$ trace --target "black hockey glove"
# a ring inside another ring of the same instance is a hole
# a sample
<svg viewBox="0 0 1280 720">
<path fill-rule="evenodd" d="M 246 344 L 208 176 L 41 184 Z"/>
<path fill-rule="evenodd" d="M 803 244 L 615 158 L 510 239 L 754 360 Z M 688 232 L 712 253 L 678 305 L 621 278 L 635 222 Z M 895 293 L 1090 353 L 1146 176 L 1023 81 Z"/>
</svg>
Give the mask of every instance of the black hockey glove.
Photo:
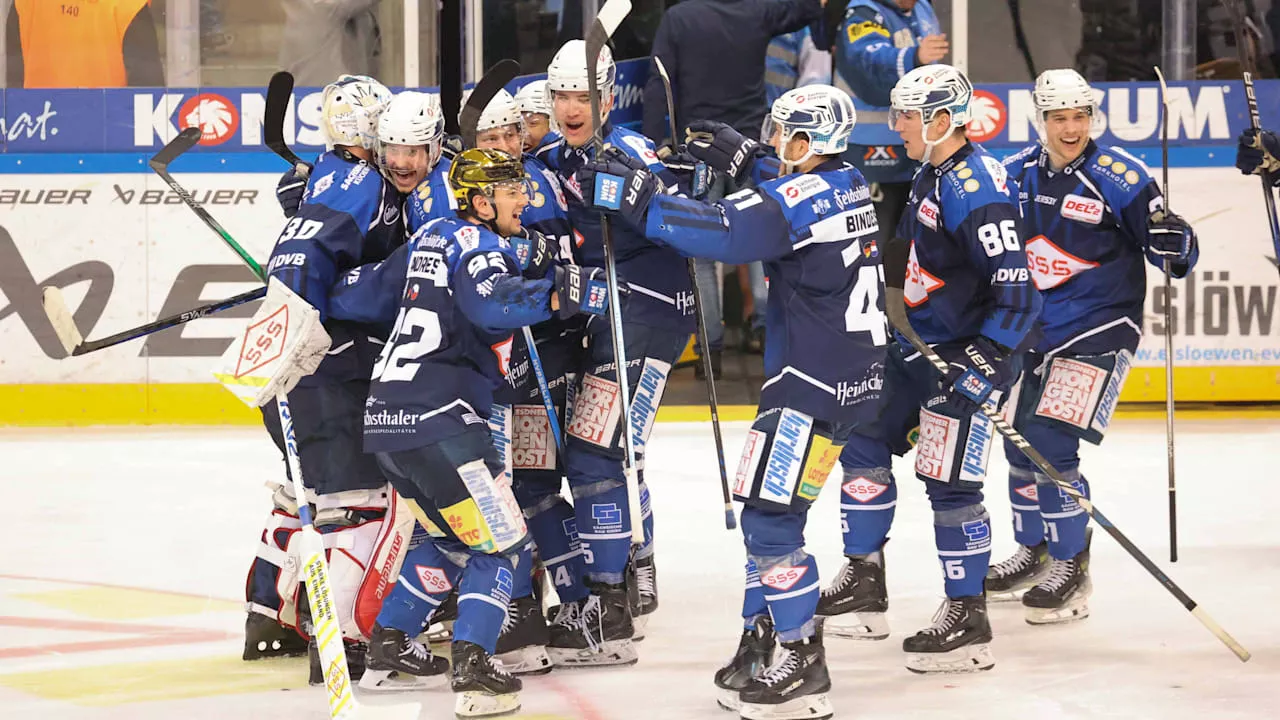
<svg viewBox="0 0 1280 720">
<path fill-rule="evenodd" d="M 963 417 L 978 411 L 995 390 L 1007 388 L 1015 379 L 1009 351 L 983 336 L 978 336 L 965 347 L 960 357 L 950 363 L 950 369 L 943 382 L 944 397 Z"/>
<path fill-rule="evenodd" d="M 583 203 L 604 211 L 616 212 L 624 217 L 629 224 L 642 231 L 645 227 L 650 200 L 665 189 L 661 181 L 646 169 L 634 169 L 627 164 L 610 159 L 587 161 L 574 175 L 581 189 Z"/>
<path fill-rule="evenodd" d="M 1160 210 L 1149 217 L 1148 229 L 1149 247 L 1152 253 L 1178 264 L 1184 264 L 1189 261 L 1196 247 L 1197 239 L 1193 229 L 1181 216 Z"/>
<path fill-rule="evenodd" d="M 544 279 L 556 259 L 556 246 L 552 240 L 536 230 L 529 228 L 524 228 L 524 235 L 517 235 L 509 238 L 522 270 L 522 276 L 527 279 Z"/>
<path fill-rule="evenodd" d="M 735 181 L 741 184 L 752 161 L 762 149 L 760 143 L 745 137 L 727 124 L 713 121 L 695 121 L 688 127 L 686 147 L 689 153 L 697 159 L 707 163 L 711 168 L 727 174 Z"/>
<path fill-rule="evenodd" d="M 278 202 L 286 218 L 293 218 L 297 213 L 302 203 L 305 190 L 308 181 L 306 176 L 299 173 L 296 168 L 292 168 L 282 175 L 277 186 L 276 193 Z"/>
<path fill-rule="evenodd" d="M 558 317 L 567 320 L 579 314 L 598 315 L 606 314 L 608 307 L 608 290 L 604 269 L 571 265 L 556 265 L 553 283 L 553 291 L 558 298 L 559 308 L 557 312 Z"/>
<path fill-rule="evenodd" d="M 1277 172 L 1280 168 L 1280 140 L 1274 133 L 1247 128 L 1239 136 L 1235 165 L 1244 174 L 1261 174 L 1265 172 L 1272 173 L 1272 185 L 1280 183 L 1280 177 L 1277 177 Z"/>
</svg>

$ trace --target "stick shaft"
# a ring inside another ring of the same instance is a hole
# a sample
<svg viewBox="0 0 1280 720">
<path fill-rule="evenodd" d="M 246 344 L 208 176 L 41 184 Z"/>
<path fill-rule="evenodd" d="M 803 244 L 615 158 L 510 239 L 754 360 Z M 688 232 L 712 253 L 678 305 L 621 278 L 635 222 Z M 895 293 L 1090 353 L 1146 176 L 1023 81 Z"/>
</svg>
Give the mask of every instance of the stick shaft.
<svg viewBox="0 0 1280 720">
<path fill-rule="evenodd" d="M 81 343 L 70 354 L 76 356 L 93 352 L 174 327 L 204 317 L 221 312 L 246 303 L 263 298 L 266 293 L 266 287 L 261 287 L 238 295 L 157 320 L 151 323 L 117 333 L 107 337 Z"/>
</svg>

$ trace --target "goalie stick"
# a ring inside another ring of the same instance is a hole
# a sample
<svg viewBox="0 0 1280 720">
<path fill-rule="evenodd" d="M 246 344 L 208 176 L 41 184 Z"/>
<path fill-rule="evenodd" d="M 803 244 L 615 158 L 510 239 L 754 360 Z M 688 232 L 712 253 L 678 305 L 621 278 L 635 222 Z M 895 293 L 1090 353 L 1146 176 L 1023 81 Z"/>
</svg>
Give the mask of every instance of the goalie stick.
<svg viewBox="0 0 1280 720">
<path fill-rule="evenodd" d="M 261 267 L 201 205 L 195 202 L 187 190 L 170 175 L 168 168 L 172 161 L 195 146 L 201 137 L 201 130 L 197 127 L 189 127 L 182 131 L 150 159 L 149 166 L 180 198 L 200 219 L 222 239 L 259 278 L 265 282 L 265 273 Z"/>
<path fill-rule="evenodd" d="M 271 77 L 267 91 L 263 131 L 265 145 L 276 154 L 294 167 L 296 173 L 305 180 L 313 167 L 301 159 L 289 148 L 284 136 L 284 126 L 292 101 L 294 78 L 289 71 L 278 71 Z"/>
<path fill-rule="evenodd" d="M 722 495 L 724 503 L 726 529 L 732 530 L 736 528 L 736 518 L 734 513 L 727 475 L 725 456 L 718 410 L 718 402 L 710 354 L 709 339 L 705 316 L 703 314 L 703 300 L 696 274 L 695 259 L 689 258 L 686 263 L 689 276 L 693 287 L 699 342 L 702 350 L 700 360 L 703 366 L 710 413 L 719 467 Z M 679 128 L 676 118 L 673 91 L 669 75 L 661 59 L 655 54 L 652 59 L 663 84 L 668 112 L 669 126 L 673 148 L 679 145 Z"/>
<path fill-rule="evenodd" d="M 631 430 L 631 402 L 621 312 L 615 250 L 612 239 L 609 214 L 601 212 L 601 231 L 605 257 L 609 305 L 608 312 L 622 418 L 621 425 L 625 451 L 625 473 L 632 543 L 638 545 L 644 542 L 644 532 L 634 439 Z M 631 8 L 630 0 L 609 0 L 599 11 L 588 32 L 585 41 L 588 89 L 592 127 L 592 141 L 597 159 L 602 157 L 604 147 L 602 135 L 601 103 L 597 75 L 599 54 Z"/>
<path fill-rule="evenodd" d="M 1247 662 L 1252 655 L 1242 646 L 1131 541 L 1055 468 L 993 407 L 984 405 L 980 410 L 1002 436 L 1015 446 L 1043 473 L 1048 476 L 1062 493 L 1069 496 L 1119 543 L 1124 550 L 1135 560 L 1243 662 Z M 886 311 L 893 326 L 944 377 L 949 371 L 948 364 L 912 328 L 907 316 L 904 289 L 910 242 L 896 238 L 883 247 L 886 278 Z"/>
<path fill-rule="evenodd" d="M 1174 391 L 1173 360 L 1172 285 L 1171 262 L 1167 257 L 1163 263 L 1165 298 L 1163 317 L 1164 323 L 1166 390 L 1166 421 L 1169 534 L 1170 538 L 1170 562 L 1177 562 L 1177 521 L 1175 467 L 1174 424 L 1175 402 Z M 1161 146 L 1162 170 L 1162 188 L 1165 212 L 1169 212 L 1169 180 L 1168 139 L 1169 105 L 1168 90 L 1163 74 L 1159 67 L 1154 67 L 1159 82 L 1162 117 Z"/>
</svg>

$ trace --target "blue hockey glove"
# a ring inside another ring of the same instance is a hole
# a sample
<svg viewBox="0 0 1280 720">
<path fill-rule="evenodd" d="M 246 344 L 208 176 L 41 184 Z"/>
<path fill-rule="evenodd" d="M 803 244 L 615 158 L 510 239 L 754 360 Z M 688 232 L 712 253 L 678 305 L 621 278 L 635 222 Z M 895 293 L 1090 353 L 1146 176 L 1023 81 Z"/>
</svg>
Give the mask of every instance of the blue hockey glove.
<svg viewBox="0 0 1280 720">
<path fill-rule="evenodd" d="M 691 123 L 686 132 L 686 147 L 688 152 L 717 171 L 725 173 L 741 184 L 752 160 L 763 150 L 761 144 L 746 137 L 726 124 L 713 121 L 696 121 Z"/>
<path fill-rule="evenodd" d="M 1175 214 L 1159 210 L 1150 216 L 1148 225 L 1149 247 L 1152 253 L 1175 263 L 1186 263 L 1193 253 L 1197 242 L 1195 232 L 1185 220 Z"/>
<path fill-rule="evenodd" d="M 1280 177 L 1275 176 L 1280 167 L 1280 140 L 1274 133 L 1247 128 L 1239 136 L 1235 165 L 1244 174 L 1260 174 L 1264 172 L 1271 172 L 1273 184 L 1280 183 Z"/>
<path fill-rule="evenodd" d="M 978 411 L 994 391 L 1005 388 L 1015 379 L 1010 360 L 1010 353 L 986 337 L 978 336 L 965 347 L 961 356 L 950 364 L 950 370 L 943 382 L 945 397 L 964 416 Z"/>
<path fill-rule="evenodd" d="M 297 213 L 302 203 L 308 177 L 299 173 L 296 168 L 292 168 L 282 175 L 277 186 L 276 193 L 278 202 L 286 218 L 293 218 Z"/>
<path fill-rule="evenodd" d="M 517 235 L 509 238 L 513 249 L 516 253 L 522 272 L 522 276 L 527 279 L 544 279 L 555 260 L 556 248 L 552 240 L 536 230 L 529 228 L 524 228 L 524 235 Z"/>
<path fill-rule="evenodd" d="M 623 216 L 633 227 L 641 229 L 645 227 L 649 203 L 653 196 L 664 191 L 663 183 L 646 169 L 634 169 L 627 164 L 611 159 L 587 161 L 574 175 L 580 187 L 584 203 L 602 210 L 615 212 Z"/>
<path fill-rule="evenodd" d="M 571 265 L 556 265 L 553 283 L 553 291 L 558 298 L 559 307 L 557 314 L 562 319 L 569 319 L 579 314 L 600 315 L 606 314 L 608 307 L 608 289 L 604 271 L 600 268 Z"/>
<path fill-rule="evenodd" d="M 664 166 L 675 176 L 679 190 L 694 199 L 704 199 L 710 186 L 710 167 L 686 150 L 669 154 L 662 158 Z"/>
<path fill-rule="evenodd" d="M 442 142 L 442 150 L 441 161 L 451 162 L 455 157 L 463 152 L 464 146 L 461 136 L 457 135 L 446 135 Z"/>
</svg>

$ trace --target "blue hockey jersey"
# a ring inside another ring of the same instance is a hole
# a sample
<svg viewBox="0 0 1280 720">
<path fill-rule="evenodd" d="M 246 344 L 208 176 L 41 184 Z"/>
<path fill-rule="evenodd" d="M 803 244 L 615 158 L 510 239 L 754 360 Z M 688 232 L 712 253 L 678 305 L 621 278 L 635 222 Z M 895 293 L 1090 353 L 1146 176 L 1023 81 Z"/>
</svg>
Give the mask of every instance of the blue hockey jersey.
<svg viewBox="0 0 1280 720">
<path fill-rule="evenodd" d="M 455 218 L 457 213 L 457 206 L 448 178 L 451 162 L 442 158 L 405 200 L 406 228 L 410 236 L 432 220 L 440 218 Z"/>
<path fill-rule="evenodd" d="M 318 310 L 333 341 L 333 349 L 314 375 L 303 380 L 304 386 L 332 379 L 366 379 L 378 346 L 370 337 L 384 337 L 386 329 L 342 322 L 329 314 L 329 292 L 342 273 L 362 264 L 381 261 L 405 241 L 400 196 L 391 183 L 385 181 L 374 166 L 343 151 L 328 151 L 319 157 L 309 177 L 301 206 L 279 236 L 267 266 L 268 275 L 278 278 Z"/>
<path fill-rule="evenodd" d="M 911 326 L 926 342 L 935 343 L 966 340 L 980 334 L 1008 348 L 1021 350 L 1041 310 L 1041 299 L 1028 270 L 1015 183 L 1007 176 L 1004 165 L 978 146 L 967 143 L 939 166 L 925 165 L 917 175 L 896 236 L 912 243 L 904 292 Z"/>
<path fill-rule="evenodd" d="M 882 259 L 874 240 L 879 228 L 866 179 L 854 168 L 838 160 L 827 160 L 810 173 L 784 176 L 733 194 L 713 205 L 678 197 L 658 195 L 650 202 L 646 234 L 689 255 L 738 264 L 763 260 L 770 282 L 766 314 L 765 379 L 761 394 L 761 408 L 787 407 L 836 423 L 856 424 L 873 420 L 878 414 L 888 336 L 884 308 Z"/>
<path fill-rule="evenodd" d="M 1018 186 L 1026 239 L 1027 262 L 1035 284 L 1045 297 L 1040 322 L 1044 337 L 1036 348 L 1047 353 L 1069 345 L 1073 353 L 1093 354 L 1137 347 L 1141 331 L 1143 306 L 1147 288 L 1143 253 L 1154 266 L 1163 269 L 1163 259 L 1149 251 L 1148 217 L 1163 204 L 1163 195 L 1143 162 L 1118 147 L 1099 147 L 1091 139 L 1080 157 L 1057 172 L 1051 170 L 1048 153 L 1037 143 L 1006 159 L 1005 164 Z M 1170 267 L 1174 277 L 1184 277 L 1199 257 L 1196 249 L 1188 263 Z"/>
<path fill-rule="evenodd" d="M 697 328 L 691 284 L 683 258 L 673 249 L 653 243 L 625 223 L 613 222 L 611 226 L 619 279 L 631 292 L 624 307 L 626 321 L 691 333 Z M 600 212 L 582 204 L 581 192 L 573 173 L 595 154 L 591 146 L 572 148 L 558 138 L 539 152 L 538 158 L 556 173 L 565 189 L 574 237 L 574 257 L 577 264 L 604 268 L 605 262 Z M 668 187 L 676 186 L 676 179 L 661 163 L 650 140 L 631 130 L 606 124 L 604 128 L 604 142 L 642 161 Z"/>
<path fill-rule="evenodd" d="M 898 135 L 887 127 L 891 90 L 901 77 L 918 66 L 917 45 L 921 38 L 943 32 L 929 0 L 919 0 L 910 11 L 904 11 L 892 0 L 851 0 L 839 28 L 824 28 L 821 20 L 812 27 L 812 37 L 818 49 L 828 51 L 828 38 L 835 36 L 836 86 L 848 92 L 854 99 L 859 120 L 850 137 L 851 148 L 846 155 L 871 182 L 905 182 L 910 180 L 918 164 L 908 157 Z"/>
<path fill-rule="evenodd" d="M 467 425 L 485 422 L 493 402 L 493 393 L 507 372 L 512 344 L 512 328 L 534 324 L 550 317 L 551 280 L 523 280 L 511 243 L 486 228 L 460 219 L 438 218 L 418 229 L 409 241 L 384 262 L 354 269 L 335 288 L 329 304 L 333 317 L 364 323 L 393 323 L 393 330 L 372 371 L 372 382 L 365 413 L 365 452 L 397 451 L 430 444 L 462 432 Z"/>
</svg>

